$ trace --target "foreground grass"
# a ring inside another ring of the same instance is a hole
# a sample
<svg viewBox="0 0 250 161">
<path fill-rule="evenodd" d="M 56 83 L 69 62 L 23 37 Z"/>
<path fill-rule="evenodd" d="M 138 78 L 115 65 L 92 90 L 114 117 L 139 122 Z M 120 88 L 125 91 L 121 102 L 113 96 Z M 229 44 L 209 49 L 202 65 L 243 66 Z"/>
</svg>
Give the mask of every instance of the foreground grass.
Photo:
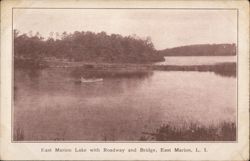
<svg viewBox="0 0 250 161">
<path fill-rule="evenodd" d="M 24 133 L 23 129 L 22 129 L 18 127 L 19 128 L 14 129 L 14 133 L 13 138 L 14 141 L 20 141 L 24 140 Z"/>
<path fill-rule="evenodd" d="M 179 127 L 178 128 L 173 125 L 168 124 L 164 125 L 157 129 L 155 133 L 153 133 L 143 132 L 143 136 L 138 140 L 143 141 L 236 141 L 236 124 L 231 122 L 222 122 L 221 124 L 215 125 L 206 126 L 202 125 L 198 125 L 197 123 L 191 123 L 189 126 Z M 13 141 L 24 141 L 25 139 L 24 133 L 23 129 L 17 127 L 14 131 Z M 60 138 L 56 138 L 55 140 L 64 140 L 64 137 Z"/>
<path fill-rule="evenodd" d="M 144 141 L 148 140 L 165 141 L 236 141 L 236 124 L 231 122 L 223 122 L 217 125 L 212 125 L 207 127 L 203 125 L 199 125 L 195 123 L 191 123 L 189 126 L 181 127 L 183 128 L 178 128 L 170 124 L 164 125 L 157 129 L 155 133 L 144 133 L 146 132 L 142 133 L 146 135 L 142 136 L 140 140 Z"/>
</svg>

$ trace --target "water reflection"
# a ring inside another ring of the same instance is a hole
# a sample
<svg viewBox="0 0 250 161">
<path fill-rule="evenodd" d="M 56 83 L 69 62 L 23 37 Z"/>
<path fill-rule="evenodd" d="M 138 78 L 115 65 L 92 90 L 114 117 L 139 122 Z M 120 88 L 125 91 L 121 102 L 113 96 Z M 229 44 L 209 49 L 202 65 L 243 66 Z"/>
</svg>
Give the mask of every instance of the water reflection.
<svg viewBox="0 0 250 161">
<path fill-rule="evenodd" d="M 79 78 L 79 76 L 81 76 L 85 78 L 134 78 L 143 79 L 152 76 L 153 72 L 149 70 L 145 70 L 141 71 L 140 70 L 124 71 L 120 71 L 119 69 L 113 70 L 100 70 L 90 69 L 76 68 L 71 72 L 71 76 L 75 78 Z"/>
</svg>

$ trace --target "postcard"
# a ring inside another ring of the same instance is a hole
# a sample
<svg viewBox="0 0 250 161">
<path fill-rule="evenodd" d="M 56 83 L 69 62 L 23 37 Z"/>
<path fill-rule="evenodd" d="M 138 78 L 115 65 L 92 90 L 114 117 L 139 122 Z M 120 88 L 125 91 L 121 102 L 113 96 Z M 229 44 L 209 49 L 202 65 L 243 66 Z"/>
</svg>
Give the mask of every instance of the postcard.
<svg viewBox="0 0 250 161">
<path fill-rule="evenodd" d="M 57 0 L 53 1 L 43 0 L 2 0 L 1 5 L 1 121 L 0 151 L 2 160 L 186 160 L 249 160 L 249 5 L 248 1 L 155 1 L 112 1 Z"/>
</svg>

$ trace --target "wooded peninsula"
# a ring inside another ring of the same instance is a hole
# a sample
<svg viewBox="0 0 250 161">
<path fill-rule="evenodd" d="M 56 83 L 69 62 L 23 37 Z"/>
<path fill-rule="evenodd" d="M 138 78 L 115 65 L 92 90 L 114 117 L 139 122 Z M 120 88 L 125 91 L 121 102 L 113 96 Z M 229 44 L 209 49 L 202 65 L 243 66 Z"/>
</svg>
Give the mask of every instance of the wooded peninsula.
<svg viewBox="0 0 250 161">
<path fill-rule="evenodd" d="M 49 37 L 46 41 L 38 32 L 34 35 L 20 34 L 16 29 L 14 32 L 14 52 L 15 58 L 24 59 L 62 59 L 67 60 L 73 62 L 85 62 L 108 63 L 149 63 L 153 62 L 164 61 L 164 57 L 158 54 L 156 49 L 151 41 L 150 37 L 143 39 L 136 36 L 122 36 L 118 34 L 114 34 L 108 35 L 104 32 L 96 33 L 88 31 L 86 32 L 82 31 L 82 32 L 77 31 L 69 34 L 65 32 L 61 35 L 57 35 L 58 38 Z"/>
</svg>

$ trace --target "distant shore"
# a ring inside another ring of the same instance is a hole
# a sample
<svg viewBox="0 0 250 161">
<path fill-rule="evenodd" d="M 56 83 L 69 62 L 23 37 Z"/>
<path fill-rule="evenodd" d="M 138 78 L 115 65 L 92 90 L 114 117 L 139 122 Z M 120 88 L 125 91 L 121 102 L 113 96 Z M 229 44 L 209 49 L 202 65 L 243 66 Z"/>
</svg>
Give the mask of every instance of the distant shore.
<svg viewBox="0 0 250 161">
<path fill-rule="evenodd" d="M 39 63 L 31 60 L 22 60 L 18 59 L 20 60 L 15 60 L 15 68 L 30 68 L 34 69 L 53 68 L 80 68 L 83 70 L 88 70 L 115 71 L 121 73 L 142 72 L 154 70 L 163 71 L 190 71 L 209 72 L 213 72 L 220 75 L 226 76 L 230 76 L 235 77 L 236 75 L 236 63 L 234 62 L 218 63 L 211 65 L 158 65 L 150 63 L 139 64 L 117 63 L 107 63 L 85 62 L 80 62 L 58 61 L 39 61 Z"/>
</svg>

